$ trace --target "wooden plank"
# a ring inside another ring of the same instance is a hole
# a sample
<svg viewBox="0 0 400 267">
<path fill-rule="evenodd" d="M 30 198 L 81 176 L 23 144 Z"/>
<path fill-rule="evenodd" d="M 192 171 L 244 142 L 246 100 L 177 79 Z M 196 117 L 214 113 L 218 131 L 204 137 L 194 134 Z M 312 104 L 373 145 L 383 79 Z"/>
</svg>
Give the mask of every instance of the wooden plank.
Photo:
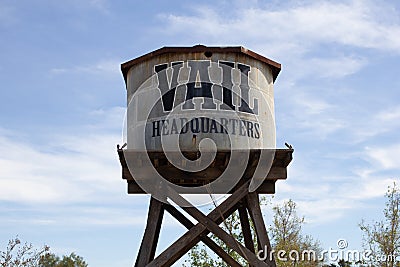
<svg viewBox="0 0 400 267">
<path fill-rule="evenodd" d="M 170 246 L 159 255 L 151 262 L 147 265 L 149 267 L 170 266 L 175 262 L 194 246 L 200 240 L 200 236 L 205 236 L 210 232 L 202 223 L 198 223 L 187 232 L 183 235 Z M 209 213 L 207 217 L 213 221 L 217 224 L 219 224 L 236 209 L 237 202 L 241 200 L 248 192 L 248 186 L 251 181 L 247 181 L 236 191 L 223 202 L 219 206 Z"/>
<path fill-rule="evenodd" d="M 240 203 L 239 205 L 239 209 L 238 209 L 241 226 L 244 238 L 244 242 L 246 247 L 251 251 L 254 253 L 255 252 L 254 247 L 249 220 L 247 213 L 247 210 L 243 203 Z"/>
<path fill-rule="evenodd" d="M 209 172 L 205 171 L 198 173 L 190 174 L 186 174 L 182 172 L 177 171 L 172 167 L 162 167 L 164 168 L 159 167 L 158 169 L 163 171 L 164 173 L 168 172 L 170 177 L 171 176 L 175 177 L 168 180 L 174 180 L 184 179 L 188 184 L 192 184 L 188 180 L 195 178 L 201 181 L 215 180 L 210 175 L 210 173 L 218 178 L 223 171 L 212 173 L 212 167 Z M 265 179 L 268 180 L 287 179 L 287 171 L 286 167 L 272 166 L 270 170 Z M 129 170 L 127 166 L 122 167 L 122 178 L 128 181 L 133 181 L 135 180 Z M 249 171 L 244 174 L 244 177 L 252 178 L 252 172 L 256 168 L 254 167 Z M 149 178 L 144 177 L 142 178 L 135 178 L 137 179 L 141 179 L 145 180 Z M 211 177 L 205 177 L 204 175 L 207 175 Z"/>
<path fill-rule="evenodd" d="M 243 267 L 238 263 L 228 254 L 217 244 L 211 239 L 208 236 L 204 235 L 206 236 L 201 236 L 201 240 L 230 266 L 237 267 Z M 171 205 L 165 205 L 165 209 L 174 217 L 188 229 L 190 229 L 195 226 L 194 225 L 189 219 L 184 216 L 181 212 Z"/>
<path fill-rule="evenodd" d="M 160 230 L 164 212 L 163 203 L 151 197 L 150 202 L 148 215 L 146 227 L 137 258 L 135 265 L 135 267 L 140 267 L 144 266 L 152 260 L 154 259 L 156 249 L 158 241 Z"/>
<path fill-rule="evenodd" d="M 275 192 L 275 183 L 276 181 L 266 179 L 256 191 L 260 194 L 274 194 Z M 147 192 L 144 192 L 142 188 L 133 180 L 129 180 L 131 181 L 128 181 L 128 194 L 144 194 Z M 223 192 L 212 192 L 215 193 L 225 193 Z M 184 182 L 179 183 L 182 184 L 184 184 Z M 221 188 L 222 188 L 222 186 L 218 187 Z M 234 190 L 231 191 L 231 192 L 232 193 Z"/>
<path fill-rule="evenodd" d="M 254 224 L 258 241 L 261 247 L 264 251 L 266 246 L 268 252 L 269 254 L 272 250 L 270 242 L 261 212 L 258 194 L 254 192 L 253 193 L 249 193 L 246 197 L 247 202 L 248 206 L 247 206 L 250 215 Z M 270 259 L 268 254 L 265 261 L 270 267 L 276 267 L 276 264 L 274 258 Z M 266 253 L 266 251 L 263 252 Z"/>
</svg>

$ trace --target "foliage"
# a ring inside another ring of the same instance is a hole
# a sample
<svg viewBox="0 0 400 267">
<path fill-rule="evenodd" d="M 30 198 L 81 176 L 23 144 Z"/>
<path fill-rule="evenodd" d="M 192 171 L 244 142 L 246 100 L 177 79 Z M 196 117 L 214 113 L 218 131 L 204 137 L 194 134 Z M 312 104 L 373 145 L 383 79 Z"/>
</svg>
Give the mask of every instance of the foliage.
<svg viewBox="0 0 400 267">
<path fill-rule="evenodd" d="M 370 250 L 372 253 L 369 263 L 378 266 L 391 267 L 400 265 L 400 209 L 400 190 L 395 182 L 391 188 L 390 185 L 386 194 L 385 193 L 386 200 L 386 206 L 383 212 L 384 216 L 383 220 L 367 224 L 363 220 L 359 226 L 363 233 L 364 244 L 364 248 Z"/>
<path fill-rule="evenodd" d="M 297 215 L 296 204 L 293 200 L 287 200 L 282 205 L 278 205 L 273 208 L 274 215 L 273 218 L 273 223 L 270 229 L 272 237 L 272 246 L 275 252 L 274 255 L 278 267 L 295 266 L 318 266 L 319 262 L 318 257 L 321 251 L 320 245 L 318 241 L 313 239 L 310 235 L 302 235 L 302 227 L 305 222 L 304 217 L 300 217 Z"/>
<path fill-rule="evenodd" d="M 88 267 L 87 263 L 82 258 L 74 253 L 72 253 L 68 256 L 62 256 L 62 258 L 54 254 L 49 252 L 50 248 L 46 245 L 42 248 L 38 250 L 33 248 L 33 245 L 26 243 L 22 245 L 20 240 L 17 236 L 16 238 L 10 240 L 7 247 L 5 251 L 0 251 L 0 266 L 3 267 Z"/>
<path fill-rule="evenodd" d="M 79 256 L 74 253 L 72 253 L 68 256 L 65 255 L 61 258 L 52 253 L 49 253 L 43 256 L 42 256 L 39 263 L 39 267 L 87 267 L 88 265 L 83 259 L 83 258 Z"/>
<path fill-rule="evenodd" d="M 282 205 L 274 207 L 273 212 L 274 210 L 273 224 L 270 228 L 271 236 L 273 236 L 272 243 L 274 251 L 278 251 L 282 249 L 289 252 L 290 250 L 295 249 L 299 252 L 303 250 L 315 250 L 317 254 L 321 251 L 319 243 L 310 236 L 303 236 L 301 232 L 301 228 L 304 223 L 304 218 L 297 217 L 296 209 L 296 205 L 291 199 Z M 204 267 L 209 266 L 221 267 L 228 266 L 222 259 L 212 256 L 209 249 L 203 244 L 198 244 L 189 252 L 188 259 L 184 262 L 192 266 Z M 239 242 L 243 244 L 244 238 L 241 227 L 239 215 L 237 211 L 225 220 L 225 223 L 221 226 Z M 210 235 L 212 239 L 230 255 L 234 259 L 243 266 L 248 266 L 246 260 L 232 250 L 228 248 L 224 242 L 212 235 Z M 277 261 L 277 266 L 317 266 L 319 262 L 313 261 L 291 262 Z M 252 232 L 256 253 L 258 249 L 255 236 L 254 225 L 250 219 L 250 225 Z M 265 205 L 267 201 L 265 198 L 262 198 L 260 204 Z"/>
<path fill-rule="evenodd" d="M 217 264 L 216 261 L 210 256 L 206 247 L 204 244 L 200 245 L 201 244 L 198 244 L 192 248 L 189 252 L 189 257 L 185 262 L 190 264 L 189 266 L 205 267 L 212 266 L 220 266 L 218 262 Z M 183 266 L 187 266 L 184 263 Z"/>
<path fill-rule="evenodd" d="M 198 245 L 197 245 L 189 251 L 189 259 L 184 261 L 190 265 L 186 266 L 207 267 L 205 266 L 223 267 L 228 266 L 222 259 L 218 258 L 213 258 L 212 253 L 204 244 Z M 239 216 L 236 210 L 232 215 L 228 217 L 222 225 L 222 227 L 226 232 L 231 234 L 238 242 L 243 243 L 244 237 L 241 228 Z M 212 240 L 225 250 L 232 258 L 242 265 L 246 265 L 246 261 L 238 254 L 230 248 L 221 240 L 215 236 L 211 234 L 210 236 Z"/>
<path fill-rule="evenodd" d="M 222 259 L 213 257 L 214 252 L 209 249 L 204 244 L 198 245 L 193 248 L 189 251 L 188 255 L 188 259 L 184 261 L 189 265 L 182 264 L 185 266 L 189 266 L 204 267 L 209 266 L 220 267 L 224 267 L 228 266 Z M 244 238 L 241 227 L 240 222 L 238 211 L 234 211 L 230 216 L 226 218 L 221 227 L 228 233 L 232 236 L 239 242 L 243 244 L 244 242 Z M 214 235 L 210 234 L 210 238 L 221 247 L 236 261 L 243 266 L 247 266 L 247 261 L 237 253 L 227 246 L 224 242 Z M 254 226 L 253 222 L 249 219 L 250 227 L 252 232 L 253 238 L 255 245 L 255 249 L 257 249 L 256 242 L 256 236 L 254 230 Z M 268 201 L 264 196 L 260 200 L 260 205 L 266 205 Z"/>
<path fill-rule="evenodd" d="M 352 265 L 352 263 L 350 261 L 342 259 L 341 258 L 338 262 L 339 267 L 351 267 Z"/>
<path fill-rule="evenodd" d="M 281 243 L 283 246 L 287 246 L 292 243 L 296 243 L 300 238 L 301 234 L 301 228 L 304 221 L 304 217 L 298 217 L 296 211 L 296 205 L 294 201 L 288 200 L 281 206 L 278 205 L 273 208 L 274 213 L 273 222 L 273 226 L 271 227 L 271 231 L 275 245 L 275 246 L 279 246 Z"/>
<path fill-rule="evenodd" d="M 352 267 L 352 262 L 348 261 L 349 260 L 340 259 L 337 263 L 337 264 L 332 263 L 328 265 L 328 264 L 322 266 L 325 267 Z"/>
<path fill-rule="evenodd" d="M 49 246 L 45 246 L 39 250 L 34 249 L 32 244 L 26 243 L 22 245 L 20 240 L 17 236 L 16 238 L 9 240 L 8 245 L 5 252 L 0 251 L 0 267 L 34 267 L 38 266 L 41 257 L 49 250 Z"/>
</svg>

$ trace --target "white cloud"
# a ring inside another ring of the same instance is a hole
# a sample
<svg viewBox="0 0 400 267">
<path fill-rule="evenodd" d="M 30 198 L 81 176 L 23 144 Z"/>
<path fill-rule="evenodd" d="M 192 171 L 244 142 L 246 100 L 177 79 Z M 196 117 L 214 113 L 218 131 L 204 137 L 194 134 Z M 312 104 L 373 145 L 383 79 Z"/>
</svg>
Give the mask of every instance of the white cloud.
<svg viewBox="0 0 400 267">
<path fill-rule="evenodd" d="M 359 204 L 353 203 L 355 202 L 350 202 L 346 199 L 334 198 L 322 198 L 311 201 L 298 201 L 299 213 L 304 215 L 308 223 L 313 224 L 321 224 L 332 221 L 336 220 L 342 217 L 348 212 L 354 209 L 357 209 Z"/>
<path fill-rule="evenodd" d="M 28 203 L 36 202 L 49 203 L 63 203 L 76 202 L 96 198 L 97 189 L 103 190 L 116 191 L 118 187 L 113 179 L 118 179 L 119 175 L 117 158 L 114 145 L 120 138 L 114 135 L 108 135 L 100 136 L 93 135 L 85 136 L 65 137 L 64 144 L 56 145 L 59 152 L 50 150 L 44 151 L 26 143 L 17 142 L 8 138 L 0 137 L 0 149 L 7 152 L 2 155 L 0 159 L 1 168 L 0 173 L 0 200 L 6 201 Z M 83 142 L 86 146 L 78 147 Z"/>
<path fill-rule="evenodd" d="M 122 136 L 118 130 L 122 131 L 123 107 L 114 107 L 107 110 L 95 110 L 89 116 L 99 116 L 104 118 L 88 128 L 83 127 L 71 134 L 62 134 L 58 132 L 48 133 L 47 139 L 48 143 L 39 145 L 27 142 L 13 131 L 0 128 L 0 188 L 1 219 L 2 224 L 44 225 L 99 225 L 104 226 L 111 225 L 143 225 L 146 215 L 147 196 L 129 196 L 126 192 L 127 182 L 121 178 L 121 168 L 115 145 L 122 142 Z M 118 120 L 118 123 L 109 123 L 111 120 Z"/>
<path fill-rule="evenodd" d="M 350 191 L 352 193 L 347 197 L 352 200 L 358 201 L 357 200 L 363 201 L 361 200 L 366 200 L 381 197 L 386 193 L 388 186 L 392 185 L 394 180 L 390 178 L 385 177 L 376 175 L 371 175 L 365 179 L 361 179 L 361 180 L 357 186 L 353 187 L 355 189 Z"/>
<path fill-rule="evenodd" d="M 307 65 L 311 66 L 307 70 L 309 71 L 308 75 L 316 75 L 322 78 L 341 78 L 345 76 L 350 75 L 359 71 L 362 67 L 366 65 L 366 60 L 362 58 L 359 58 L 351 56 L 339 56 L 341 57 L 329 58 L 315 58 L 307 61 Z"/>
<path fill-rule="evenodd" d="M 116 144 L 122 141 L 122 136 L 114 129 L 122 129 L 122 108 L 116 107 L 107 112 L 108 116 L 103 115 L 103 120 L 99 122 L 100 130 L 94 131 L 87 131 L 82 127 L 77 133 L 66 135 L 55 132 L 48 136 L 48 143 L 38 147 L 33 144 L 19 140 L 18 135 L 9 131 L 0 131 L 0 151 L 5 152 L 0 155 L 0 200 L 23 203 L 74 203 L 82 201 L 89 202 L 104 197 L 109 198 L 125 191 L 126 184 L 121 177 L 119 161 L 116 151 Z M 114 131 L 107 131 L 105 124 L 111 118 L 119 121 L 119 127 L 115 124 L 108 124 Z"/>
<path fill-rule="evenodd" d="M 118 60 L 102 60 L 98 62 L 93 64 L 89 64 L 82 66 L 76 66 L 65 68 L 60 68 L 56 67 L 51 69 L 50 72 L 54 74 L 73 73 L 82 73 L 98 75 L 115 75 L 120 73 L 120 61 Z"/>
<path fill-rule="evenodd" d="M 384 122 L 389 122 L 393 124 L 399 123 L 400 119 L 400 106 L 396 106 L 398 107 L 391 107 L 382 111 L 379 112 L 376 116 L 376 118 Z"/>
<path fill-rule="evenodd" d="M 281 93 L 283 95 L 287 94 L 282 101 L 287 103 L 287 106 L 291 108 L 282 110 L 283 122 L 279 123 L 285 128 L 289 128 L 291 130 L 296 129 L 299 134 L 306 135 L 311 138 L 318 138 L 318 140 L 323 140 L 340 130 L 344 129 L 348 126 L 348 122 L 339 117 L 337 113 L 338 108 L 336 103 L 332 104 L 321 95 L 313 94 L 308 92 L 302 88 L 293 88 L 290 91 Z"/>
<path fill-rule="evenodd" d="M 279 203 L 284 199 L 292 198 L 298 205 L 300 215 L 304 215 L 306 219 L 310 224 L 315 225 L 333 221 L 346 216 L 352 216 L 351 214 L 365 208 L 365 203 L 370 203 L 375 199 L 383 197 L 387 190 L 388 186 L 392 185 L 394 180 L 399 181 L 400 177 L 392 176 L 385 172 L 387 166 L 385 166 L 375 159 L 370 158 L 367 152 L 363 151 L 346 153 L 342 151 L 336 154 L 330 154 L 327 152 L 322 155 L 299 151 L 295 151 L 294 160 L 289 166 L 288 180 L 284 181 L 278 181 L 276 185 L 277 194 L 274 202 Z M 391 166 L 394 173 L 400 169 L 398 160 L 391 161 L 392 152 L 399 151 L 400 145 L 394 145 L 393 150 L 386 148 L 379 154 L 379 158 L 384 161 Z M 360 158 L 368 159 L 368 162 L 360 162 Z M 390 161 L 386 162 L 386 157 Z M 357 162 L 355 166 L 351 164 Z M 317 161 L 314 157 L 318 157 Z"/>
<path fill-rule="evenodd" d="M 354 0 L 341 2 L 319 1 L 294 2 L 272 6 L 268 6 L 259 2 L 242 4 L 235 2 L 226 6 L 222 5 L 208 6 L 196 6 L 193 13 L 179 14 L 165 14 L 160 18 L 166 22 L 160 32 L 167 35 L 178 36 L 187 43 L 195 43 L 207 41 L 207 45 L 242 45 L 282 63 L 285 77 L 285 81 L 279 80 L 277 93 L 285 98 L 286 107 L 285 124 L 299 127 L 308 135 L 319 140 L 324 139 L 341 130 L 352 141 L 361 142 L 367 138 L 380 134 L 385 129 L 378 126 L 372 129 L 365 130 L 370 121 L 353 115 L 354 105 L 345 106 L 348 92 L 342 92 L 331 84 L 327 85 L 326 81 L 336 81 L 341 84 L 343 77 L 355 74 L 370 63 L 367 53 L 371 50 L 400 54 L 400 24 L 398 11 L 383 2 L 378 8 L 374 2 Z M 324 88 L 319 88 L 307 86 L 307 80 L 315 84 L 319 83 Z M 225 8 L 224 12 L 218 12 Z"/>
<path fill-rule="evenodd" d="M 320 114 L 329 110 L 333 108 L 333 105 L 329 104 L 327 101 L 320 99 L 315 98 L 315 96 L 310 95 L 305 92 L 301 92 L 297 94 L 295 99 L 293 99 L 296 104 L 300 106 L 304 113 L 308 115 L 313 115 Z"/>
<path fill-rule="evenodd" d="M 287 31 L 283 34 L 295 40 L 305 40 L 320 43 L 336 43 L 360 47 L 381 49 L 386 50 L 386 49 L 400 51 L 400 25 L 380 22 L 377 15 L 383 10 L 378 10 L 374 7 L 377 5 L 363 1 L 351 1 L 346 3 L 320 2 L 315 2 L 275 13 L 272 19 L 278 22 L 279 26 L 286 25 Z M 264 12 L 264 19 L 270 16 L 269 11 Z"/>
<path fill-rule="evenodd" d="M 392 135 L 397 141 L 399 136 L 395 133 L 400 129 L 400 107 L 394 106 L 389 106 L 379 110 L 377 106 L 376 109 L 378 110 L 373 110 L 371 116 L 363 116 L 355 117 L 358 119 L 354 119 L 347 125 L 351 126 L 349 133 L 351 134 L 351 143 L 357 143 L 364 142 L 372 138 L 385 135 L 386 134 Z M 382 137 L 381 141 L 385 142 L 386 137 Z"/>
<path fill-rule="evenodd" d="M 346 177 L 347 181 L 341 181 L 342 177 L 331 177 L 329 182 L 326 181 L 327 177 L 321 181 L 315 180 L 316 174 L 309 171 L 308 180 L 305 180 L 297 176 L 291 175 L 290 179 L 295 179 L 299 180 L 295 182 L 287 181 L 283 181 L 279 182 L 277 189 L 278 194 L 274 204 L 280 203 L 284 199 L 291 198 L 298 204 L 299 214 L 305 217 L 308 223 L 315 225 L 333 221 L 359 210 L 364 207 L 364 203 L 372 199 L 383 197 L 387 190 L 387 187 L 393 184 L 393 179 L 387 178 L 380 176 L 372 175 L 364 177 L 357 176 L 357 175 Z M 310 186 L 305 186 L 306 183 Z M 341 182 L 334 182 L 336 180 Z M 312 181 L 310 179 L 314 177 Z"/>
<path fill-rule="evenodd" d="M 103 203 L 103 205 L 83 205 L 85 204 L 64 206 L 56 205 L 51 206 L 47 205 L 40 205 L 37 209 L 31 208 L 29 213 L 25 210 L 21 210 L 13 216 L 0 216 L 2 224 L 24 225 L 51 226 L 56 225 L 60 227 L 67 226 L 90 225 L 97 226 L 125 226 L 129 225 L 134 226 L 141 226 L 145 223 L 147 214 L 145 206 L 148 202 L 148 197 L 143 195 L 138 199 L 136 195 L 136 201 L 140 200 L 143 204 L 143 208 L 138 206 L 118 205 L 110 205 Z"/>
<path fill-rule="evenodd" d="M 396 144 L 394 144 L 389 146 L 383 147 L 367 147 L 365 151 L 367 158 L 367 159 L 371 164 L 376 166 L 376 165 L 383 170 L 394 169 L 400 170 L 400 158 L 398 158 L 397 154 L 399 153 L 400 149 L 400 143 Z M 400 177 L 397 178 L 400 179 Z"/>
<path fill-rule="evenodd" d="M 343 3 L 333 2 L 318 2 L 312 1 L 300 4 L 273 10 L 267 7 L 262 7 L 261 4 L 253 6 L 242 6 L 236 9 L 237 13 L 228 12 L 222 13 L 208 6 L 197 6 L 195 15 L 178 15 L 170 14 L 163 17 L 168 22 L 165 32 L 176 35 L 181 34 L 210 39 L 212 43 L 249 43 L 257 48 L 264 47 L 263 51 L 275 51 L 271 54 L 285 55 L 287 53 L 296 51 L 302 53 L 310 50 L 312 46 L 334 43 L 364 48 L 370 48 L 400 52 L 400 26 L 397 18 L 398 14 L 393 13 L 391 9 L 383 4 L 377 8 L 375 3 L 370 3 L 366 1 L 351 1 Z M 384 22 L 380 18 L 383 11 L 387 16 Z"/>
</svg>

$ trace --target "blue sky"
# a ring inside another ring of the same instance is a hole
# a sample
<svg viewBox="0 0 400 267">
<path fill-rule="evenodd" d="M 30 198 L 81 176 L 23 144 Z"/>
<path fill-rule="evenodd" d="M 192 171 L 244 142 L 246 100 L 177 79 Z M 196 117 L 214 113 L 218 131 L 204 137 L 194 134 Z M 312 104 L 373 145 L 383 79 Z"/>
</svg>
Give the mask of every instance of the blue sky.
<svg viewBox="0 0 400 267">
<path fill-rule="evenodd" d="M 17 236 L 38 246 L 46 243 L 57 253 L 76 252 L 87 260 L 91 266 L 132 266 L 141 240 L 147 211 L 148 196 L 126 195 L 126 184 L 121 178 L 115 144 L 122 143 L 122 126 L 126 103 L 125 85 L 119 69 L 121 63 L 164 46 L 192 46 L 198 44 L 213 46 L 243 46 L 282 64 L 282 70 L 275 83 L 275 105 L 278 147 L 284 147 L 284 141 L 295 147 L 294 160 L 290 166 L 288 180 L 279 182 L 273 204 L 291 198 L 298 204 L 299 211 L 306 219 L 305 231 L 320 240 L 324 248 L 336 247 L 336 239 L 347 238 L 350 248 L 360 248 L 362 239 L 357 224 L 364 218 L 368 221 L 382 217 L 386 187 L 399 180 L 400 162 L 397 154 L 400 150 L 400 7 L 397 1 L 303 1 L 163 1 L 134 1 L 128 2 L 103 0 L 79 1 L 12 1 L 2 0 L 0 5 L 0 244 L 3 249 L 8 239 Z M 160 249 L 165 247 L 185 230 L 168 216 L 161 237 Z M 264 208 L 266 222 L 270 224 L 271 206 Z"/>
</svg>

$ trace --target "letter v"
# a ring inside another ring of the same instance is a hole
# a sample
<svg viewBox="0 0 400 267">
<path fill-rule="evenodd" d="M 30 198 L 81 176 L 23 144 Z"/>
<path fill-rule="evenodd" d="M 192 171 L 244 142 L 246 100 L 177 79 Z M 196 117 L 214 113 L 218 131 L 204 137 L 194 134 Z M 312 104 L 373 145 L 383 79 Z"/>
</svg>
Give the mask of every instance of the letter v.
<svg viewBox="0 0 400 267">
<path fill-rule="evenodd" d="M 164 112 L 171 111 L 173 106 L 176 91 L 176 87 L 178 84 L 178 79 L 179 71 L 183 64 L 183 62 L 172 62 L 172 77 L 168 77 L 167 75 L 168 63 L 166 63 L 154 66 L 155 71 L 157 75 L 158 81 L 158 88 L 161 94 Z"/>
</svg>

